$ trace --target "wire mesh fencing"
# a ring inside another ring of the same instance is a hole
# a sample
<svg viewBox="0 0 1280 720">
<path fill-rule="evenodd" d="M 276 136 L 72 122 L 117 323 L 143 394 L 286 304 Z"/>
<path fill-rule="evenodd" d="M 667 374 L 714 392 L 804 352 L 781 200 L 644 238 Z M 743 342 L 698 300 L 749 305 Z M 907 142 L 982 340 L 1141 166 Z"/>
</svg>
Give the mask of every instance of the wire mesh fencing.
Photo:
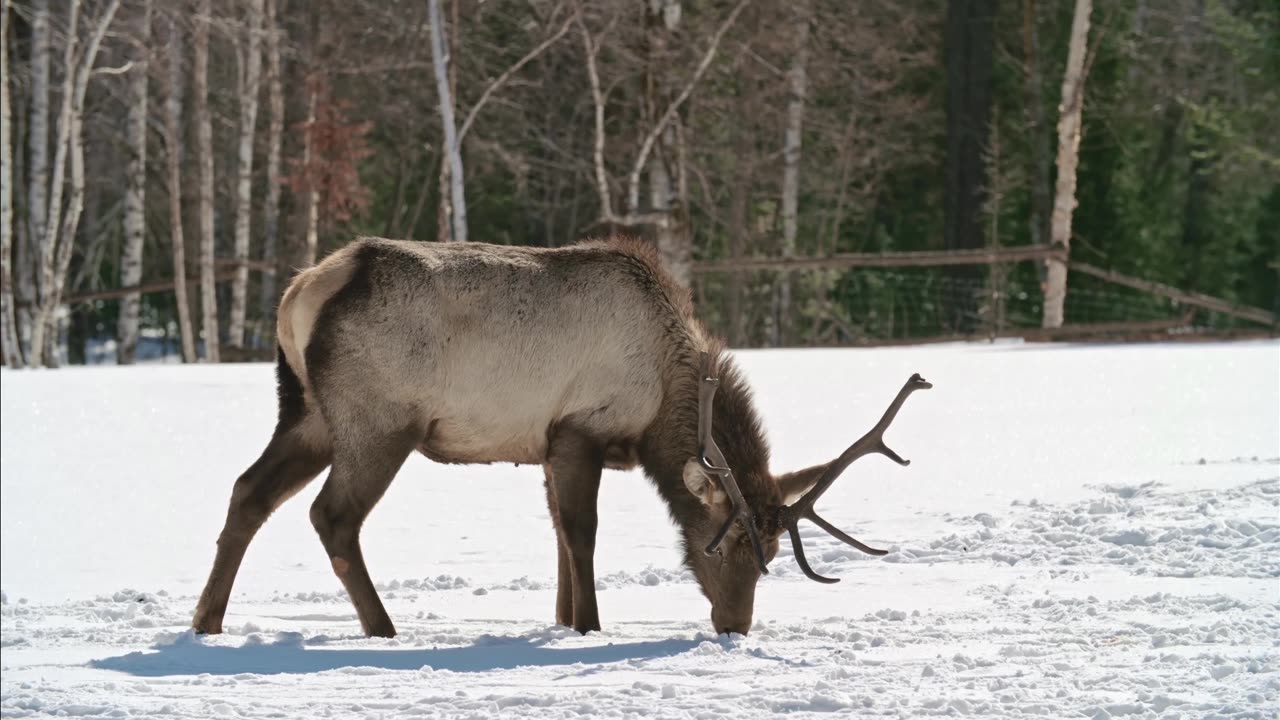
<svg viewBox="0 0 1280 720">
<path fill-rule="evenodd" d="M 779 289 L 782 272 L 762 270 L 741 273 L 736 285 L 727 274 L 703 274 L 696 290 L 702 316 L 737 346 L 830 346 L 913 343 L 957 339 L 1020 337 L 1032 339 L 1087 339 L 1091 337 L 1153 339 L 1276 333 L 1276 329 L 1157 294 L 1078 273 L 1071 274 L 1066 300 L 1064 328 L 1042 330 L 1043 290 L 1035 263 L 1025 262 L 959 267 L 858 267 L 839 270 L 791 271 L 791 302 L 788 307 Z"/>
</svg>

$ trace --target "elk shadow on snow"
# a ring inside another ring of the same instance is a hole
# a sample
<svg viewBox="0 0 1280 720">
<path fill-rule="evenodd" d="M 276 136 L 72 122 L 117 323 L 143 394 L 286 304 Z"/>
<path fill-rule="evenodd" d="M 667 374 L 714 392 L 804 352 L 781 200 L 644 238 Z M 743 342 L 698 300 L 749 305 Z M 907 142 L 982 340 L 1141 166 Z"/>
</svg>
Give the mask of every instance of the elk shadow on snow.
<svg viewBox="0 0 1280 720">
<path fill-rule="evenodd" d="M 444 648 L 376 649 L 308 647 L 298 633 L 280 633 L 275 641 L 264 642 L 254 635 L 239 647 L 206 644 L 192 633 L 185 633 L 169 644 L 157 644 L 152 651 L 139 651 L 91 661 L 88 666 L 145 677 L 179 676 L 183 675 L 298 674 L 357 668 L 373 668 L 385 670 L 418 670 L 425 667 L 456 672 L 481 672 L 531 666 L 566 666 L 578 664 L 599 664 L 670 657 L 690 651 L 701 645 L 706 639 L 672 639 L 581 647 L 546 647 L 547 638 L 520 636 L 483 636 L 470 646 Z"/>
</svg>

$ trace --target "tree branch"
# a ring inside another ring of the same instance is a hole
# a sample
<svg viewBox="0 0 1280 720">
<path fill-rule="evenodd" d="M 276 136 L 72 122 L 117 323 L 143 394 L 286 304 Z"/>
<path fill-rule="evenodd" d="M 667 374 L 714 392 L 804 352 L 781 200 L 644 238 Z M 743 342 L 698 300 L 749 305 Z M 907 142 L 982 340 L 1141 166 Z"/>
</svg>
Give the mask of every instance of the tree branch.
<svg viewBox="0 0 1280 720">
<path fill-rule="evenodd" d="M 134 61 L 129 61 L 122 65 L 117 67 L 106 67 L 94 69 L 91 74 L 94 76 L 101 75 L 119 75 L 128 73 L 135 65 Z"/>
<path fill-rule="evenodd" d="M 569 31 L 575 20 L 576 14 L 570 16 L 556 32 L 533 49 L 501 74 L 485 89 L 468 114 L 458 132 L 458 138 L 459 144 L 463 141 L 476 118 L 479 112 L 497 89 L 507 82 L 515 74 L 549 48 Z"/>
<path fill-rule="evenodd" d="M 734 23 L 739 15 L 752 0 L 741 0 L 718 29 L 692 77 L 678 96 L 669 106 L 644 140 L 631 172 L 628 184 L 628 209 L 634 212 L 639 205 L 639 187 L 640 175 L 657 138 L 691 94 L 694 87 L 709 67 L 716 55 L 722 38 Z"/>
</svg>

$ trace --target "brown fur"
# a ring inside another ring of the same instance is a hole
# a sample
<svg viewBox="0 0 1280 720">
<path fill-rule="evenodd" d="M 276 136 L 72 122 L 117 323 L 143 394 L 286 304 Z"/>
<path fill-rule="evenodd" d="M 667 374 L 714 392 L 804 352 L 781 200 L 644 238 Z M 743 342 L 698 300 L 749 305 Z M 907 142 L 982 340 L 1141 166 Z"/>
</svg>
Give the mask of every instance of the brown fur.
<svg viewBox="0 0 1280 720">
<path fill-rule="evenodd" d="M 786 495 L 812 480 L 797 474 L 782 486 L 768 471 L 768 450 L 743 377 L 694 315 L 690 294 L 666 274 L 651 244 L 618 238 L 555 249 L 519 248 L 474 244 L 424 244 L 367 238 L 352 243 L 294 279 L 279 308 L 281 420 L 266 453 L 237 483 L 215 564 L 193 623 L 200 632 L 218 632 L 237 566 L 253 534 L 275 507 L 330 462 L 333 468 L 311 511 L 312 521 L 368 635 L 395 634 L 367 572 L 358 539 L 360 525 L 414 449 L 437 461 L 458 463 L 523 462 L 543 464 L 549 510 L 556 530 L 559 582 L 556 619 L 583 632 L 600 628 L 594 586 L 596 499 L 602 467 L 641 467 L 656 484 L 681 532 L 686 557 L 711 605 L 717 631 L 748 631 L 758 573 L 742 528 L 733 530 L 716 558 L 701 552 L 729 511 L 723 494 L 697 465 L 698 363 L 709 352 L 721 382 L 714 406 L 714 435 L 765 535 L 769 559 L 776 553 L 778 528 L 769 524 Z"/>
</svg>

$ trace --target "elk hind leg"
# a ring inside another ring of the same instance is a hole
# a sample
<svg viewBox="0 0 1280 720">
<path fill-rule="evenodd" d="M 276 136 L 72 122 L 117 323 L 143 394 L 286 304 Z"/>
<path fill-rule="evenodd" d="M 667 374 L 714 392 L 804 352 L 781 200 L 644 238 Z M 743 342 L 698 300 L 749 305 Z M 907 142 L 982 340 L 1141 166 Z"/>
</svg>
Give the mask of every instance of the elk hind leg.
<svg viewBox="0 0 1280 720">
<path fill-rule="evenodd" d="M 329 557 L 333 570 L 347 591 L 367 637 L 394 637 L 396 631 L 377 593 L 364 562 L 359 536 L 362 525 L 422 436 L 415 428 L 383 435 L 368 441 L 347 439 L 335 446 L 332 470 L 311 509 L 311 520 Z"/>
<path fill-rule="evenodd" d="M 234 581 L 248 546 L 268 517 L 286 500 L 299 491 L 329 464 L 329 452 L 315 447 L 304 438 L 307 423 L 319 422 L 319 418 L 313 416 L 292 427 L 278 430 L 260 457 L 237 480 L 234 486 L 223 530 L 218 538 L 216 556 L 207 582 L 198 602 L 192 625 L 198 633 L 217 634 L 222 632 L 222 623 Z"/>
</svg>

